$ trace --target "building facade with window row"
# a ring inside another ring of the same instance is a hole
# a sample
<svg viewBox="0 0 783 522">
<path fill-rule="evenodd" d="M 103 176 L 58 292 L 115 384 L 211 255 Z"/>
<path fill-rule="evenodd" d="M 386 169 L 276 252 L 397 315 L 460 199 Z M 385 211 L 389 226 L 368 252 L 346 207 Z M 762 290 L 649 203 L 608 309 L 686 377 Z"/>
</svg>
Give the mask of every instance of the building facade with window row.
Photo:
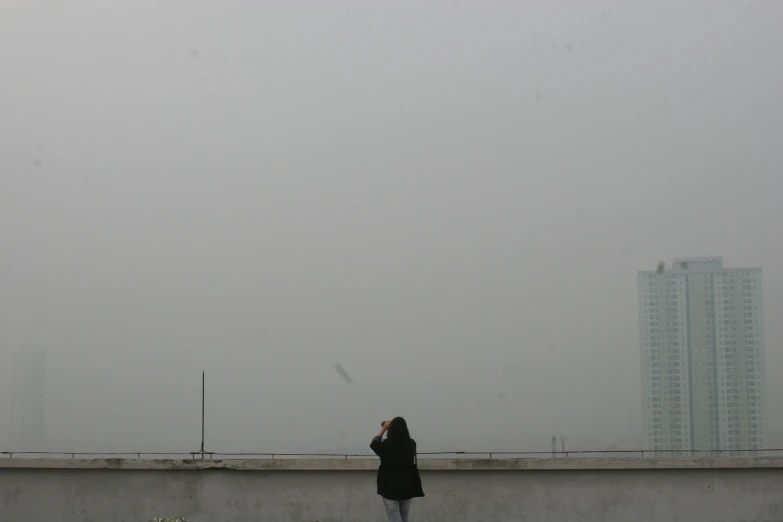
<svg viewBox="0 0 783 522">
<path fill-rule="evenodd" d="M 675 259 L 671 270 L 638 272 L 639 322 L 644 431 L 647 449 L 662 456 L 687 454 L 692 450 L 734 452 L 765 448 L 766 396 L 764 372 L 764 345 L 763 306 L 760 268 L 724 268 L 721 257 Z"/>
</svg>

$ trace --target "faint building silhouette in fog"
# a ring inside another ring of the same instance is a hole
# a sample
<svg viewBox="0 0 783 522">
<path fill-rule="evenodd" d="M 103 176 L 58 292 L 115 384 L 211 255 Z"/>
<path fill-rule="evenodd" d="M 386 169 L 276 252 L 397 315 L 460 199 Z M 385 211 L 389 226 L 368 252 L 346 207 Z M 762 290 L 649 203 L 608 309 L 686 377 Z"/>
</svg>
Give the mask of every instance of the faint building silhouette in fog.
<svg viewBox="0 0 783 522">
<path fill-rule="evenodd" d="M 46 440 L 46 354 L 33 345 L 26 344 L 16 351 L 13 356 L 10 424 L 11 438 L 11 451 L 45 451 L 47 447 Z"/>
<path fill-rule="evenodd" d="M 765 448 L 766 402 L 764 334 L 761 268 L 725 268 L 720 257 L 675 259 L 673 267 L 669 270 L 638 272 L 638 285 L 645 430 L 648 450 L 756 450 Z"/>
</svg>

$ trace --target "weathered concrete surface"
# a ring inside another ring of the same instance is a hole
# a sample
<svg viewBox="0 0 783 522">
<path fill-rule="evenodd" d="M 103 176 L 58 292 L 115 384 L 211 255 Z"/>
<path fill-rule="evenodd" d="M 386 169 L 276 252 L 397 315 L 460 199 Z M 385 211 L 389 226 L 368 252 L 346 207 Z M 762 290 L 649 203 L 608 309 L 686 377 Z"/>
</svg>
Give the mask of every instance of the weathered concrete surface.
<svg viewBox="0 0 783 522">
<path fill-rule="evenodd" d="M 192 522 L 307 521 L 385 521 L 385 514 L 375 491 L 374 470 L 378 463 L 370 460 L 290 460 L 186 461 L 1 459 L 0 464 L 0 521 L 73 522 L 138 522 L 173 513 Z M 420 460 L 426 497 L 414 501 L 414 521 L 506 521 L 699 522 L 783 522 L 783 458 L 663 459 L 639 460 L 616 459 L 524 460 Z"/>
<path fill-rule="evenodd" d="M 418 465 L 421 470 L 436 471 L 504 471 L 605 470 L 686 469 L 736 469 L 783 468 L 783 456 L 748 458 L 736 457 L 728 458 L 595 458 L 543 459 L 421 459 Z M 213 460 L 189 459 L 51 459 L 47 458 L 25 459 L 0 459 L 0 469 L 81 469 L 104 470 L 169 470 L 184 471 L 216 469 L 244 471 L 377 471 L 378 462 L 376 458 L 336 459 L 220 459 Z"/>
</svg>

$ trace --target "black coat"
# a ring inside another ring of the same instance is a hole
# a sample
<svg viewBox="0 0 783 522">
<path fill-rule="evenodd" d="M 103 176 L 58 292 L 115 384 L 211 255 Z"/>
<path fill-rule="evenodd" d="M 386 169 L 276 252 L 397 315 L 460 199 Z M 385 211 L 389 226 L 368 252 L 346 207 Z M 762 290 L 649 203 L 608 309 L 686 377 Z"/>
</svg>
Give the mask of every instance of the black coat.
<svg viewBox="0 0 783 522">
<path fill-rule="evenodd" d="M 398 455 L 392 458 L 390 442 L 379 437 L 375 437 L 369 447 L 382 459 L 377 476 L 377 493 L 387 499 L 392 500 L 405 500 L 424 496 L 420 477 L 417 465 L 415 441 L 411 441 L 412 445 L 412 451 L 408 458 L 402 458 Z"/>
</svg>

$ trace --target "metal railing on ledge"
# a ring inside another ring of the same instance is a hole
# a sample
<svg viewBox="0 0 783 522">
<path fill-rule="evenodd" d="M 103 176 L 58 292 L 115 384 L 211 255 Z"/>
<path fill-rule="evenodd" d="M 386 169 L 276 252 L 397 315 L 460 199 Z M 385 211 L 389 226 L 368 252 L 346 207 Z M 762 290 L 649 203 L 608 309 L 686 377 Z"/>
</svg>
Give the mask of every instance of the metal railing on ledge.
<svg viewBox="0 0 783 522">
<path fill-rule="evenodd" d="M 419 452 L 418 456 L 433 458 L 458 458 L 521 459 L 526 458 L 535 459 L 594 458 L 654 458 L 677 457 L 681 458 L 783 456 L 783 449 L 777 448 L 763 449 L 690 450 L 571 450 L 555 452 L 535 451 L 459 451 Z M 49 451 L 7 452 L 0 452 L 0 458 L 65 458 L 69 459 L 86 458 L 91 459 L 102 458 L 151 459 L 186 459 L 231 460 L 254 459 L 357 459 L 377 458 L 374 454 L 364 453 L 255 453 L 209 452 L 205 451 L 187 452 L 63 452 Z"/>
</svg>

